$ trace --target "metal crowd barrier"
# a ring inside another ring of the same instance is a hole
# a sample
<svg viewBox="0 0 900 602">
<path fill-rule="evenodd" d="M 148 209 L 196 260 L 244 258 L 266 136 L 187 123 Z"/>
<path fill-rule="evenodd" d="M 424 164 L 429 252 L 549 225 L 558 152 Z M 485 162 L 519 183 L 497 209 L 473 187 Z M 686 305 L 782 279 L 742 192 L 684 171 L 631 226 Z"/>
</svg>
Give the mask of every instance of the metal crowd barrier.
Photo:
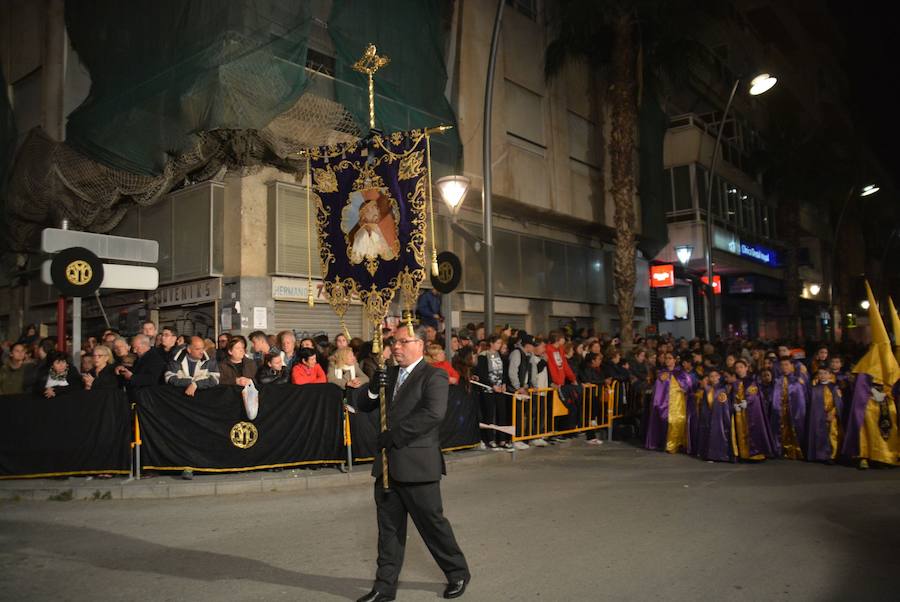
<svg viewBox="0 0 900 602">
<path fill-rule="evenodd" d="M 555 388 L 541 388 L 529 389 L 526 395 L 512 396 L 512 426 L 514 430 L 512 441 L 524 441 L 604 429 L 608 430 L 608 439 L 612 440 L 613 424 L 615 420 L 625 416 L 624 399 L 628 392 L 628 386 L 616 381 L 609 385 L 583 384 L 580 399 L 575 405 L 575 414 L 559 412 L 565 406 L 559 398 L 559 391 Z"/>
</svg>

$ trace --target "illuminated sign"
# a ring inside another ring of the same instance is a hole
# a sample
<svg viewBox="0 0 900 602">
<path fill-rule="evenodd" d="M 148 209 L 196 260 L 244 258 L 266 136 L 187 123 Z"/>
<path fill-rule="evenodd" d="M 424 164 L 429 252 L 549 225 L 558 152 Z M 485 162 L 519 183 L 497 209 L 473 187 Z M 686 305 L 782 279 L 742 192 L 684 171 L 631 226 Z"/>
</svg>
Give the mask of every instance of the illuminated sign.
<svg viewBox="0 0 900 602">
<path fill-rule="evenodd" d="M 712 287 L 715 295 L 719 295 L 722 294 L 722 288 L 721 277 L 718 275 L 713 275 L 713 285 Z M 708 277 L 703 275 L 702 282 L 706 285 L 708 285 Z"/>
<path fill-rule="evenodd" d="M 650 266 L 650 287 L 655 288 L 671 287 L 675 285 L 674 267 L 672 264 L 665 264 L 663 265 L 654 265 Z"/>
<path fill-rule="evenodd" d="M 734 233 L 715 226 L 713 228 L 713 247 L 725 251 L 738 255 L 740 254 L 740 250 L 741 242 L 739 237 Z"/>
<path fill-rule="evenodd" d="M 769 248 L 759 245 L 752 245 L 741 241 L 740 246 L 740 255 L 770 266 L 778 266 L 778 261 L 777 256 L 775 251 Z"/>
</svg>

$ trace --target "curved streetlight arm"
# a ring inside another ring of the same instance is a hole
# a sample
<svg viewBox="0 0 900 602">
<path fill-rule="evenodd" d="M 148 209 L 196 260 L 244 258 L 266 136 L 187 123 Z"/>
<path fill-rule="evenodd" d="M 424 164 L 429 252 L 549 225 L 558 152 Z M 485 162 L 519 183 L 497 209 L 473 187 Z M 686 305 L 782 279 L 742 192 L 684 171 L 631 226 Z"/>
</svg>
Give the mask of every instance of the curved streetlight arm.
<svg viewBox="0 0 900 602">
<path fill-rule="evenodd" d="M 714 186 L 715 171 L 717 164 L 718 154 L 721 148 L 721 142 L 726 120 L 741 80 L 739 77 L 734 83 L 719 125 L 715 144 L 710 164 L 709 175 L 709 181 L 707 187 L 706 212 L 706 235 L 705 254 L 707 278 L 706 293 L 706 337 L 711 343 L 715 327 L 715 304 L 713 284 L 714 283 L 712 253 L 713 230 L 712 207 L 712 193 Z"/>
<path fill-rule="evenodd" d="M 503 10 L 506 0 L 498 0 L 492 36 L 486 77 L 483 124 L 483 213 L 484 259 L 485 263 L 484 302 L 485 333 L 492 333 L 494 324 L 493 253 L 492 200 L 492 184 L 491 123 L 493 92 L 493 83 Z"/>
</svg>

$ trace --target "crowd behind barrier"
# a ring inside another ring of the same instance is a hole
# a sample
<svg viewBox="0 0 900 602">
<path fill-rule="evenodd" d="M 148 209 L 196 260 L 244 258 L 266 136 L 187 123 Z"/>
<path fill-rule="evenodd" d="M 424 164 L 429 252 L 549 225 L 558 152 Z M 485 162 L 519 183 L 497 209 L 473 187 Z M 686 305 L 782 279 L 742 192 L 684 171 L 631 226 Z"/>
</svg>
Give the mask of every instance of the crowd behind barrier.
<svg viewBox="0 0 900 602">
<path fill-rule="evenodd" d="M 249 337 L 221 334 L 217 341 L 184 336 L 148 321 L 130 340 L 112 329 L 85 341 L 79 366 L 71 365 L 67 355 L 56 350 L 54 339 L 39 339 L 31 326 L 16 343 L 4 343 L 0 383 L 0 403 L 9 423 L 17 425 L 15 437 L 4 440 L 0 470 L 5 477 L 81 473 L 122 474 L 142 465 L 148 470 L 182 470 L 185 479 L 195 470 L 225 471 L 364 461 L 374 456 L 377 422 L 373 416 L 348 412 L 342 401 L 354 388 L 366 385 L 381 359 L 390 365 L 394 328 L 384 327 L 384 356 L 373 353 L 371 342 L 339 334 L 330 340 L 325 333 L 253 332 Z M 669 337 L 636 338 L 626 357 L 618 338 L 564 325 L 544 338 L 503 325 L 490 334 L 474 323 L 450 333 L 451 358 L 445 357 L 441 317 L 421 316 L 427 330 L 426 361 L 447 371 L 453 386 L 441 440 L 445 450 L 476 446 L 497 451 L 514 451 L 583 435 L 589 444 L 600 445 L 599 431 L 621 429 L 627 435 L 640 436 L 645 446 L 707 457 L 712 421 L 718 421 L 732 443 L 713 459 L 751 461 L 784 455 L 793 443 L 779 445 L 775 411 L 798 404 L 782 404 L 771 383 L 783 382 L 779 359 L 786 358 L 804 375 L 805 398 L 812 398 L 812 373 L 824 365 L 836 387 L 840 430 L 846 432 L 849 419 L 864 420 L 848 409 L 857 378 L 846 369 L 862 354 L 860 348 L 811 347 L 808 361 L 805 350 L 774 341 L 674 339 Z M 797 424 L 799 458 L 818 430 Z M 759 417 L 747 409 L 746 390 L 759 389 Z M 258 395 L 259 415 L 250 415 L 246 399 L 251 382 Z M 896 411 L 885 414 L 890 433 L 896 433 Z M 761 437 L 770 443 L 761 451 L 751 442 Z M 725 395 L 726 416 L 713 403 Z M 750 376 L 736 374 L 736 363 L 747 367 Z M 759 434 L 761 416 L 769 431 Z M 892 407 L 898 396 L 887 388 Z M 834 416 L 834 403 L 824 413 Z"/>
</svg>

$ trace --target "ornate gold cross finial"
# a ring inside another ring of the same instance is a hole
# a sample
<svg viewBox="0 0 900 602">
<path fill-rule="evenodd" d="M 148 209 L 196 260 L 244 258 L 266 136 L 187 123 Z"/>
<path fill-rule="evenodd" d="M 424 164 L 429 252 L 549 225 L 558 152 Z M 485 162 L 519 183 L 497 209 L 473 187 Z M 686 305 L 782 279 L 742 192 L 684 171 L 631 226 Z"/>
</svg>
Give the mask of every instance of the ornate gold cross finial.
<svg viewBox="0 0 900 602">
<path fill-rule="evenodd" d="M 362 57 L 355 62 L 352 66 L 353 69 L 368 76 L 369 106 L 369 113 L 370 129 L 375 129 L 374 94 L 373 76 L 376 71 L 390 62 L 390 59 L 386 56 L 378 56 L 375 44 L 370 43 L 366 49 Z"/>
</svg>

